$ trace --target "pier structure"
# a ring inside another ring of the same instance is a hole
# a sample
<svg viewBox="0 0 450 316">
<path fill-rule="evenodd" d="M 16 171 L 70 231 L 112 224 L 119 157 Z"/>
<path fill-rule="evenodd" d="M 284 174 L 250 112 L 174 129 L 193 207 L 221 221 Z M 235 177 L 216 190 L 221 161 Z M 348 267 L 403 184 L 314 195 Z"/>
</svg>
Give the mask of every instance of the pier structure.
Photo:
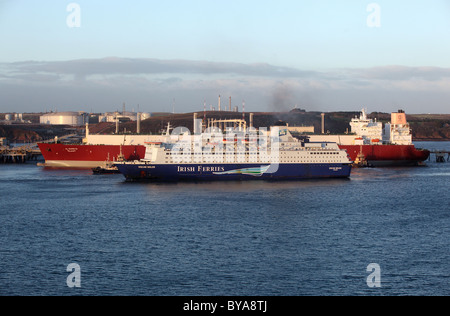
<svg viewBox="0 0 450 316">
<path fill-rule="evenodd" d="M 9 145 L 11 144 L 5 140 L 7 139 L 1 139 L 0 146 L 0 164 L 13 163 L 24 163 L 28 161 L 36 161 L 42 155 L 37 143 L 31 143 L 18 147 L 13 147 Z M 71 134 L 60 137 L 56 137 L 52 139 L 44 140 L 40 141 L 40 143 L 56 143 L 66 141 L 78 136 L 77 134 Z"/>
<path fill-rule="evenodd" d="M 23 146 L 15 148 L 5 147 L 0 147 L 0 163 L 24 163 L 28 161 L 35 160 L 41 155 L 40 149 L 28 146 Z"/>
<path fill-rule="evenodd" d="M 446 161 L 449 162 L 450 160 L 450 151 L 442 151 L 436 150 L 438 151 L 431 151 L 431 154 L 429 160 L 431 160 L 431 157 L 434 153 L 436 160 L 436 162 L 439 163 L 445 163 Z"/>
</svg>

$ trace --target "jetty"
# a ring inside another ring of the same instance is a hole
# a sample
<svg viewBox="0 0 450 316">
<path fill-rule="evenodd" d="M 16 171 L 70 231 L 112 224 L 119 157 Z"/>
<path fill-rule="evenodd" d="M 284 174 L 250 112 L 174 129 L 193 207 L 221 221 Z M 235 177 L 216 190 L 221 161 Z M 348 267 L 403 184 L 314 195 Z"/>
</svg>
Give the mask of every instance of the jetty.
<svg viewBox="0 0 450 316">
<path fill-rule="evenodd" d="M 12 148 L 10 147 L 0 147 L 0 163 L 24 163 L 28 161 L 35 160 L 41 155 L 40 149 L 32 146 L 23 146 L 21 147 Z"/>
<path fill-rule="evenodd" d="M 431 156 L 434 155 L 437 163 L 443 163 L 447 161 L 448 163 L 450 160 L 450 151 L 442 151 L 436 150 L 431 152 L 429 160 L 431 160 Z"/>
<path fill-rule="evenodd" d="M 37 143 L 29 143 L 18 147 L 10 146 L 10 142 L 5 138 L 0 138 L 0 164 L 15 163 L 24 163 L 28 161 L 37 161 L 40 156 L 42 155 Z M 39 141 L 41 143 L 55 143 L 72 140 L 72 139 L 77 137 L 80 138 L 77 134 L 70 134 L 60 137 L 56 137 L 51 139 Z"/>
</svg>

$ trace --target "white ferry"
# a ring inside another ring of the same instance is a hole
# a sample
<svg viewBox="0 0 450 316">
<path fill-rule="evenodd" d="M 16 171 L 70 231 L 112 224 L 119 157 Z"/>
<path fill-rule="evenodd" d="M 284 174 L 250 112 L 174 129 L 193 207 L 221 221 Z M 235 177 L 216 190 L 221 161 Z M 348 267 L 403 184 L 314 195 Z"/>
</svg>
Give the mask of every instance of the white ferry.
<svg viewBox="0 0 450 316">
<path fill-rule="evenodd" d="M 137 161 L 114 163 L 119 171 L 129 180 L 235 180 L 272 179 L 302 179 L 325 178 L 350 178 L 352 163 L 345 150 L 341 150 L 336 143 L 313 143 L 306 140 L 299 140 L 295 138 L 286 130 L 281 130 L 277 139 L 271 136 L 267 142 L 258 142 L 255 137 L 228 140 L 221 137 L 212 138 L 203 134 L 198 136 L 198 141 L 191 142 L 195 137 L 188 136 L 187 142 L 159 142 L 147 143 L 145 158 Z"/>
</svg>

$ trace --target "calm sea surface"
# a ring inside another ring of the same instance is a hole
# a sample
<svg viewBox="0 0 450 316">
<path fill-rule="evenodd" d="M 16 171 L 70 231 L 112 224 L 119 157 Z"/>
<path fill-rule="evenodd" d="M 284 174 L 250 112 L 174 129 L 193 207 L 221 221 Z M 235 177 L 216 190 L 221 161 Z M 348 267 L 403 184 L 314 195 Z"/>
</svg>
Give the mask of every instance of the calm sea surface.
<svg viewBox="0 0 450 316">
<path fill-rule="evenodd" d="M 0 165 L 0 295 L 169 295 L 173 296 L 234 295 L 266 296 L 329 295 L 450 295 L 450 162 L 439 164 L 432 161 L 422 168 L 354 169 L 350 180 L 333 180 L 282 182 L 181 183 L 177 184 L 126 183 L 121 175 L 93 176 L 90 171 L 47 170 L 33 164 L 19 165 Z M 81 288 L 69 288 L 66 283 L 67 265 L 77 263 L 81 268 Z M 366 270 L 371 262 L 381 266 L 381 288 L 368 288 L 367 279 L 372 272 Z M 450 142 L 440 143 L 417 143 L 418 147 L 450 150 Z"/>
</svg>

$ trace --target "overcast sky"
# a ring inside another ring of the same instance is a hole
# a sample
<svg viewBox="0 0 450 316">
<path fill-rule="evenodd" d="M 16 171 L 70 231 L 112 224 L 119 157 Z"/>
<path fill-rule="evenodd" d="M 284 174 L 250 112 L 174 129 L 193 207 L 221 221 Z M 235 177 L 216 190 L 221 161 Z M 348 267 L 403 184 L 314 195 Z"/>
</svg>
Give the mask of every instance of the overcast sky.
<svg viewBox="0 0 450 316">
<path fill-rule="evenodd" d="M 375 1 L 353 0 L 270 0 L 201 0 L 129 1 L 81 0 L 75 1 L 53 0 L 0 0 L 0 112 L 38 112 L 48 110 L 116 111 L 125 102 L 129 110 L 138 108 L 145 112 L 172 111 L 174 99 L 176 112 L 203 110 L 203 104 L 217 107 L 218 94 L 222 96 L 226 105 L 230 95 L 234 105 L 241 106 L 244 99 L 248 111 L 285 111 L 297 106 L 308 110 L 327 111 L 359 110 L 364 106 L 370 111 L 395 111 L 401 108 L 410 113 L 450 113 L 450 0 L 383 0 Z"/>
</svg>

